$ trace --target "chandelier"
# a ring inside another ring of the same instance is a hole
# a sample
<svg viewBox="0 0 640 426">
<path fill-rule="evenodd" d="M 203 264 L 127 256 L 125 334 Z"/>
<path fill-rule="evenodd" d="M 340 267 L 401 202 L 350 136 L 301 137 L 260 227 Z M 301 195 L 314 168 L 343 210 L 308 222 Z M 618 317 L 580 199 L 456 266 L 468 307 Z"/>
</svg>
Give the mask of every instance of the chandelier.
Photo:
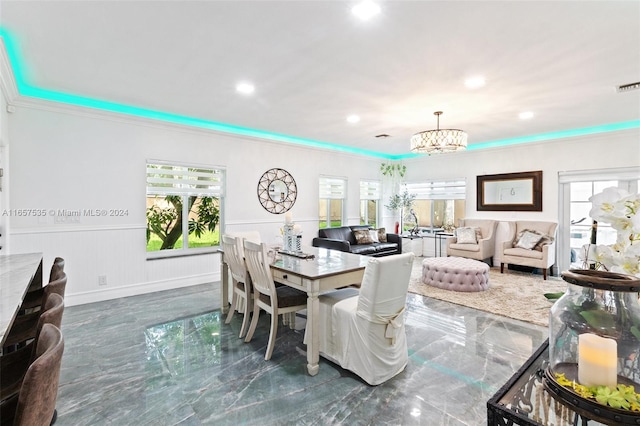
<svg viewBox="0 0 640 426">
<path fill-rule="evenodd" d="M 439 116 L 443 114 L 442 110 L 433 113 L 437 116 L 437 129 L 419 132 L 413 135 L 410 140 L 411 147 L 411 151 L 415 153 L 426 154 L 430 154 L 465 150 L 467 146 L 467 133 L 461 130 L 455 129 L 439 129 Z"/>
</svg>

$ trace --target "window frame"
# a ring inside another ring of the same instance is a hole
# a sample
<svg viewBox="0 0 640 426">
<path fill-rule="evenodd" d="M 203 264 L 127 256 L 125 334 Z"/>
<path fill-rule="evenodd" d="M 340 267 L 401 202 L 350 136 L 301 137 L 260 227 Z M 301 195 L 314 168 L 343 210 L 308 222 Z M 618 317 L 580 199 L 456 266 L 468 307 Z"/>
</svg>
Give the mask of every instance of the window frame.
<svg viewBox="0 0 640 426">
<path fill-rule="evenodd" d="M 319 229 L 331 228 L 331 200 L 341 200 L 340 217 L 340 226 L 345 226 L 345 210 L 347 198 L 347 188 L 348 182 L 346 177 L 321 175 L 319 178 L 319 188 L 318 223 Z M 322 200 L 326 201 L 326 221 L 324 222 L 326 226 L 323 227 L 320 218 L 320 203 Z"/>
<path fill-rule="evenodd" d="M 182 200 L 182 247 L 164 250 L 148 251 L 145 244 L 145 251 L 148 260 L 164 258 L 187 256 L 214 253 L 220 246 L 220 240 L 217 245 L 205 247 L 189 247 L 189 214 L 187 201 L 190 196 L 217 198 L 218 202 L 219 218 L 217 226 L 220 237 L 224 228 L 224 206 L 226 174 L 226 168 L 219 166 L 160 160 L 147 159 L 145 165 L 146 172 L 145 189 L 145 202 L 152 196 L 165 197 L 171 195 L 181 196 Z M 160 170 L 170 171 L 167 167 L 174 168 L 176 172 L 173 178 L 167 177 L 172 173 L 164 173 L 163 177 L 152 176 L 153 167 L 166 167 Z M 212 183 L 206 187 L 192 184 L 194 177 L 206 177 L 208 173 L 211 178 L 203 181 Z M 145 229 L 148 229 L 148 223 L 145 219 Z"/>
<path fill-rule="evenodd" d="M 378 180 L 362 179 L 360 181 L 360 196 L 359 211 L 360 221 L 364 220 L 364 225 L 374 226 L 372 227 L 377 228 L 380 226 L 382 191 L 382 182 Z M 375 201 L 375 213 L 376 215 L 374 225 L 369 225 L 368 209 L 366 205 L 368 201 Z"/>
</svg>

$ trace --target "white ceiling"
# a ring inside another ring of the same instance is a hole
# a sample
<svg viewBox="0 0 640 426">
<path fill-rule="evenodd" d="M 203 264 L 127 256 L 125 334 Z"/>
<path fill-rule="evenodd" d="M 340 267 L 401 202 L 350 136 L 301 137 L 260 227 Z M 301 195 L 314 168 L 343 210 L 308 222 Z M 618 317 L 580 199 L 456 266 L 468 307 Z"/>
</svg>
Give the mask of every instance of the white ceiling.
<svg viewBox="0 0 640 426">
<path fill-rule="evenodd" d="M 640 1 L 378 1 L 383 12 L 366 23 L 349 13 L 355 1 L 52 1 L 1 1 L 0 22 L 16 45 L 25 82 L 35 87 L 174 114 L 390 154 L 407 154 L 412 133 L 436 127 L 434 111 L 443 110 L 439 126 L 466 129 L 471 144 L 630 121 L 640 119 L 640 90 L 617 94 L 615 86 L 640 81 Z M 246 97 L 235 92 L 236 82 L 247 79 L 257 86 L 254 94 Z M 466 89 L 464 79 L 479 74 L 485 76 L 487 85 L 477 90 Z M 527 121 L 517 118 L 521 111 L 533 111 L 536 117 Z M 349 114 L 359 114 L 362 120 L 355 125 L 345 122 Z M 389 138 L 374 138 L 384 132 Z"/>
</svg>

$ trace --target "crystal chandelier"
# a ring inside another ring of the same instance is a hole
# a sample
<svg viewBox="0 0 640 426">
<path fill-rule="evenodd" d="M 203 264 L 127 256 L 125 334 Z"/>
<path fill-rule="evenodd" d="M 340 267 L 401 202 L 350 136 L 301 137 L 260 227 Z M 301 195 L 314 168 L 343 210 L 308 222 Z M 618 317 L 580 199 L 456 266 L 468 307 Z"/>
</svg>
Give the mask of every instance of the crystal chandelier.
<svg viewBox="0 0 640 426">
<path fill-rule="evenodd" d="M 437 116 L 437 129 L 419 132 L 413 135 L 410 140 L 411 147 L 411 151 L 415 153 L 426 154 L 430 154 L 465 150 L 467 146 L 467 133 L 461 130 L 455 129 L 439 129 L 439 116 L 443 114 L 442 110 L 433 113 Z"/>
</svg>

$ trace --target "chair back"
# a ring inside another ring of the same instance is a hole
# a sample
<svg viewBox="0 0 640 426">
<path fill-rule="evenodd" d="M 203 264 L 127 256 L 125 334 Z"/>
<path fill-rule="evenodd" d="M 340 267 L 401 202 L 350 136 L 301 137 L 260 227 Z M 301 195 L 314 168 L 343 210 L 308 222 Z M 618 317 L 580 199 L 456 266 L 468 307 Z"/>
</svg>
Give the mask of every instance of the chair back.
<svg viewBox="0 0 640 426">
<path fill-rule="evenodd" d="M 359 316 L 375 322 L 381 317 L 387 317 L 396 315 L 404 309 L 414 258 L 413 252 L 382 257 L 372 258 L 368 261 L 361 286 L 357 310 Z"/>
<path fill-rule="evenodd" d="M 51 282 L 61 278 L 62 274 L 64 271 L 65 262 L 63 258 L 57 256 L 54 260 L 50 273 L 49 282 Z"/>
<path fill-rule="evenodd" d="M 232 276 L 235 281 L 247 284 L 247 280 L 250 279 L 245 262 L 243 244 L 244 238 L 234 237 L 227 234 L 222 235 L 222 245 L 224 252 L 224 257 L 225 261 L 229 267 Z"/>
<path fill-rule="evenodd" d="M 245 240 L 244 243 L 244 253 L 247 266 L 255 290 L 263 294 L 268 295 L 271 299 L 271 306 L 277 306 L 277 300 L 274 300 L 277 296 L 275 285 L 272 277 L 267 254 L 267 248 L 264 243 L 258 244 Z"/>
<path fill-rule="evenodd" d="M 495 239 L 495 232 L 499 221 L 494 220 L 482 219 L 477 219 L 465 218 L 459 220 L 460 227 L 472 227 L 479 228 L 483 239 Z"/>
<path fill-rule="evenodd" d="M 26 372 L 19 394 L 13 426 L 49 425 L 54 415 L 57 397 L 61 362 L 64 349 L 64 339 L 59 328 L 51 324 L 45 324 L 38 339 L 36 349 L 36 358 Z"/>
<path fill-rule="evenodd" d="M 67 281 L 67 277 L 66 273 L 62 272 L 59 278 L 55 280 L 48 283 L 44 288 L 44 292 L 43 297 L 42 304 L 46 306 L 47 301 L 49 297 L 49 295 L 54 293 L 59 295 L 64 299 Z"/>
</svg>

